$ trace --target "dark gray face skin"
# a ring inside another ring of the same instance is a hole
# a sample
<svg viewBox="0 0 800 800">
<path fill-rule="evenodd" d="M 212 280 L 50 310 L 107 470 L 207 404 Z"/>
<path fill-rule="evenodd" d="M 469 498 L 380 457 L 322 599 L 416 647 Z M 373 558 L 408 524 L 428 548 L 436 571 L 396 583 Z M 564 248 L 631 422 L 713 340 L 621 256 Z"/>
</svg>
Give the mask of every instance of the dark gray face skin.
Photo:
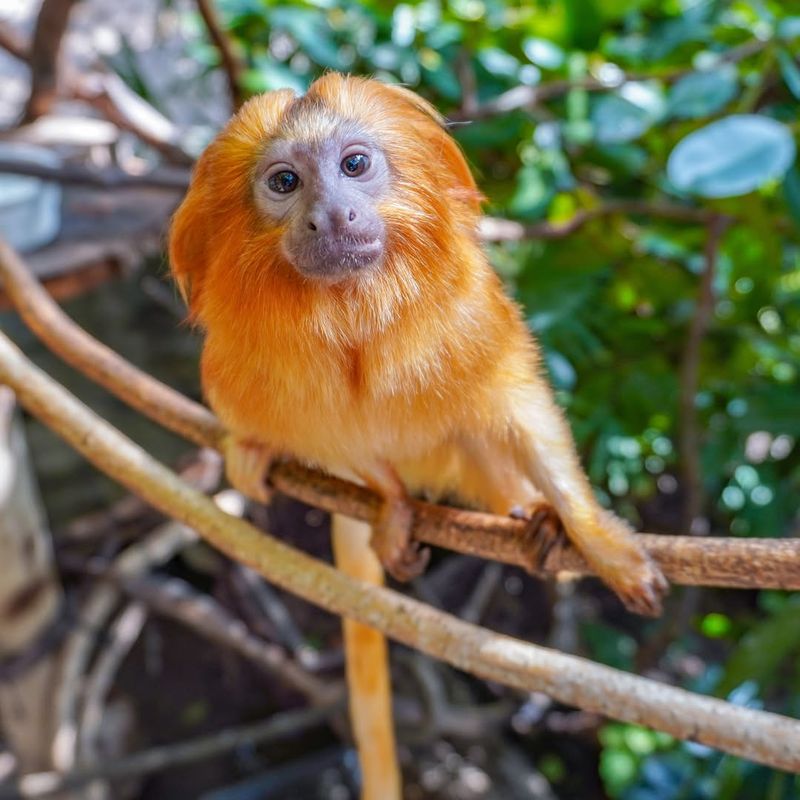
<svg viewBox="0 0 800 800">
<path fill-rule="evenodd" d="M 383 256 L 386 237 L 385 226 L 377 211 L 377 203 L 388 191 L 390 175 L 388 165 L 382 151 L 363 134 L 340 126 L 323 140 L 311 142 L 279 140 L 271 145 L 261 162 L 255 187 L 255 196 L 258 207 L 269 220 L 287 226 L 283 241 L 284 254 L 296 270 L 303 276 L 332 284 L 379 265 Z"/>
</svg>

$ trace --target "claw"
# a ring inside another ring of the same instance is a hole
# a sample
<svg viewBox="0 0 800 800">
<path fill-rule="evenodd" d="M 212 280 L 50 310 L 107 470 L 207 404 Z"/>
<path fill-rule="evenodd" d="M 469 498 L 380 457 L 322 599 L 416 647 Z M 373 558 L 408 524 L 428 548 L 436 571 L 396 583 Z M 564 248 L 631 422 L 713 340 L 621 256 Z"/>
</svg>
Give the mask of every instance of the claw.
<svg viewBox="0 0 800 800">
<path fill-rule="evenodd" d="M 658 616 L 662 613 L 662 600 L 669 588 L 669 584 L 659 569 L 648 556 L 643 554 L 643 560 L 635 569 L 628 580 L 615 584 L 610 579 L 606 580 L 615 590 L 627 609 L 640 615 L 653 617 Z"/>
<path fill-rule="evenodd" d="M 544 503 L 532 509 L 524 510 L 516 508 L 512 510 L 511 517 L 518 519 L 523 519 L 527 521 L 525 537 L 529 544 L 530 556 L 530 568 L 532 572 L 540 572 L 544 570 L 550 553 L 555 549 L 563 548 L 569 545 L 561 520 L 549 504 Z"/>
<path fill-rule="evenodd" d="M 378 519 L 373 527 L 371 543 L 386 571 L 399 581 L 406 582 L 421 574 L 425 569 L 430 559 L 430 549 L 421 547 L 419 543 L 411 540 L 411 531 L 413 524 L 413 510 L 405 498 L 389 498 L 385 502 Z"/>
</svg>

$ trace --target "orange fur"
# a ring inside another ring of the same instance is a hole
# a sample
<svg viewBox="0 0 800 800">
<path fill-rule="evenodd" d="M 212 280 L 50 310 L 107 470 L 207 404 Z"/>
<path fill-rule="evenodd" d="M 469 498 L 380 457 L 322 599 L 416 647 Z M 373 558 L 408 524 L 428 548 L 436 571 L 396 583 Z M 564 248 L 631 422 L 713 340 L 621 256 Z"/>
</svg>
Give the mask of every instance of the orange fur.
<svg viewBox="0 0 800 800">
<path fill-rule="evenodd" d="M 195 321 L 206 329 L 201 378 L 209 401 L 234 436 L 369 484 L 385 497 L 384 511 L 374 525 L 373 542 L 386 565 L 402 550 L 410 520 L 403 486 L 439 497 L 448 493 L 501 514 L 517 506 L 541 506 L 542 494 L 559 515 L 567 533 L 594 568 L 634 611 L 656 613 L 666 583 L 619 519 L 600 508 L 581 469 L 568 428 L 539 369 L 538 350 L 515 304 L 507 297 L 481 249 L 476 233 L 481 198 L 463 155 L 430 105 L 406 89 L 333 73 L 316 81 L 302 98 L 281 90 L 248 101 L 201 157 L 188 194 L 175 217 L 170 244 L 171 267 Z M 252 193 L 260 157 L 275 138 L 310 144 L 329 136 L 342 121 L 358 123 L 382 147 L 389 167 L 391 192 L 377 204 L 388 234 L 382 262 L 333 284 L 305 278 L 288 262 L 282 251 L 283 228 L 260 215 Z M 379 691 L 364 682 L 363 657 L 347 653 L 357 707 L 374 713 L 354 726 L 363 731 L 383 730 L 379 752 L 393 750 L 385 675 Z M 347 639 L 357 647 L 369 640 L 375 663 L 386 661 L 378 638 L 350 625 Z M 344 568 L 357 577 L 357 557 L 350 551 Z"/>
<path fill-rule="evenodd" d="M 441 458 L 436 457 L 429 471 L 419 460 L 469 430 L 502 424 L 486 378 L 518 383 L 535 370 L 535 352 L 518 314 L 484 257 L 475 234 L 480 197 L 462 155 L 431 109 L 406 91 L 365 80 L 330 74 L 319 80 L 302 100 L 287 93 L 263 95 L 248 102 L 201 158 L 188 196 L 175 218 L 171 242 L 171 260 L 175 276 L 189 298 L 193 317 L 208 330 L 201 371 L 209 400 L 227 425 L 243 435 L 265 439 L 274 449 L 339 472 L 356 473 L 364 463 L 383 458 L 396 462 L 403 478 L 415 489 L 441 480 Z M 336 116 L 362 120 L 385 146 L 398 191 L 381 210 L 389 228 L 389 255 L 383 268 L 346 285 L 321 286 L 299 276 L 284 258 L 279 247 L 280 229 L 268 229 L 257 215 L 248 189 L 259 154 L 271 135 L 315 135 L 313 116 L 319 112 L 319 101 Z"/>
</svg>

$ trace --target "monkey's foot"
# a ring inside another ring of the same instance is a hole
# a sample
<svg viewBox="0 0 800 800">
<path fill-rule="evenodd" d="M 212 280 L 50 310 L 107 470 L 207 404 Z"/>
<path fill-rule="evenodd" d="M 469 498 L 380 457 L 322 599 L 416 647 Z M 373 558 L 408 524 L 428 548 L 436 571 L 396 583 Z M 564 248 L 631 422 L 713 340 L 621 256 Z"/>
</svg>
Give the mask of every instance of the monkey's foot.
<svg viewBox="0 0 800 800">
<path fill-rule="evenodd" d="M 527 520 L 525 537 L 530 555 L 530 569 L 534 572 L 540 572 L 545 570 L 547 559 L 554 550 L 566 548 L 569 544 L 562 523 L 552 507 L 548 503 L 544 502 L 524 509 L 518 507 L 513 509 L 510 514 L 513 518 Z"/>
<path fill-rule="evenodd" d="M 408 581 L 422 573 L 425 569 L 430 558 L 430 548 L 421 548 L 419 544 L 411 539 L 411 530 L 413 523 L 413 509 L 406 499 L 389 498 L 385 502 L 373 527 L 371 544 L 386 571 L 399 581 Z"/>
<path fill-rule="evenodd" d="M 600 577 L 619 597 L 628 610 L 646 616 L 659 616 L 662 611 L 662 600 L 669 588 L 669 584 L 660 569 L 638 542 L 627 524 L 611 513 L 604 513 L 600 522 L 601 530 L 590 553 L 585 546 L 579 548 Z"/>
<path fill-rule="evenodd" d="M 637 547 L 638 553 L 632 556 L 628 567 L 622 572 L 611 575 L 607 574 L 603 576 L 604 581 L 613 589 L 628 610 L 641 615 L 655 617 L 662 614 L 662 600 L 669 588 L 669 584 L 660 569 L 643 550 Z"/>
<path fill-rule="evenodd" d="M 662 598 L 670 587 L 659 568 L 637 542 L 627 524 L 610 513 L 603 513 L 596 532 L 590 539 L 584 536 L 579 544 L 571 542 L 558 516 L 549 504 L 543 503 L 524 511 L 515 509 L 510 516 L 527 520 L 526 540 L 529 542 L 532 572 L 543 571 L 547 565 L 548 557 L 556 550 L 573 546 L 577 547 L 597 574 L 619 597 L 628 610 L 646 616 L 659 616 L 662 610 Z"/>
<path fill-rule="evenodd" d="M 229 434 L 223 441 L 222 449 L 225 460 L 226 475 L 230 484 L 244 495 L 258 502 L 267 504 L 271 501 L 272 491 L 267 482 L 268 473 L 276 455 L 272 450 L 259 442 Z"/>
</svg>

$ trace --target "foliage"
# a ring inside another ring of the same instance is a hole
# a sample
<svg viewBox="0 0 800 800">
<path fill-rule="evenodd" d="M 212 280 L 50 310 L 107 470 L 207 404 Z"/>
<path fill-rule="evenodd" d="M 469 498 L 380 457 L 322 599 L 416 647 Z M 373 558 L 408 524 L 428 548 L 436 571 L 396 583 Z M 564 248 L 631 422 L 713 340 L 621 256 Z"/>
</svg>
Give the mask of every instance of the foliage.
<svg viewBox="0 0 800 800">
<path fill-rule="evenodd" d="M 289 85 L 301 90 L 326 68 L 364 73 L 404 83 L 429 98 L 450 117 L 475 121 L 452 127 L 480 178 L 489 213 L 528 222 L 568 223 L 581 210 L 603 208 L 611 199 L 631 201 L 631 212 L 599 215 L 567 237 L 490 245 L 491 259 L 514 289 L 544 347 L 548 369 L 573 423 L 594 483 L 632 519 L 678 532 L 687 485 L 681 478 L 681 414 L 681 366 L 707 255 L 708 229 L 702 221 L 663 217 L 656 207 L 696 208 L 732 217 L 717 254 L 709 331 L 700 342 L 700 376 L 694 404 L 698 418 L 703 510 L 715 534 L 781 536 L 797 532 L 800 479 L 800 390 L 800 168 L 795 160 L 800 102 L 800 3 L 771 0 L 536 0 L 465 0 L 402 2 L 224 0 L 220 5 L 226 25 L 247 57 L 246 88 L 253 92 Z M 798 711 L 800 682 L 790 663 L 799 648 L 796 603 L 781 597 L 754 603 L 710 596 L 714 609 L 703 609 L 664 656 L 675 672 L 686 653 L 723 664 L 707 687 L 729 695 L 749 677 L 756 696 L 775 708 Z M 602 736 L 602 772 L 609 794 L 631 800 L 661 798 L 788 797 L 800 790 L 790 778 L 623 726 L 608 726 Z M 594 634 L 588 626 L 583 644 L 633 664 L 627 632 Z M 503 113 L 481 113 L 500 97 L 510 102 L 523 95 L 538 101 Z M 214 58 L 206 47 L 197 56 Z"/>
</svg>

